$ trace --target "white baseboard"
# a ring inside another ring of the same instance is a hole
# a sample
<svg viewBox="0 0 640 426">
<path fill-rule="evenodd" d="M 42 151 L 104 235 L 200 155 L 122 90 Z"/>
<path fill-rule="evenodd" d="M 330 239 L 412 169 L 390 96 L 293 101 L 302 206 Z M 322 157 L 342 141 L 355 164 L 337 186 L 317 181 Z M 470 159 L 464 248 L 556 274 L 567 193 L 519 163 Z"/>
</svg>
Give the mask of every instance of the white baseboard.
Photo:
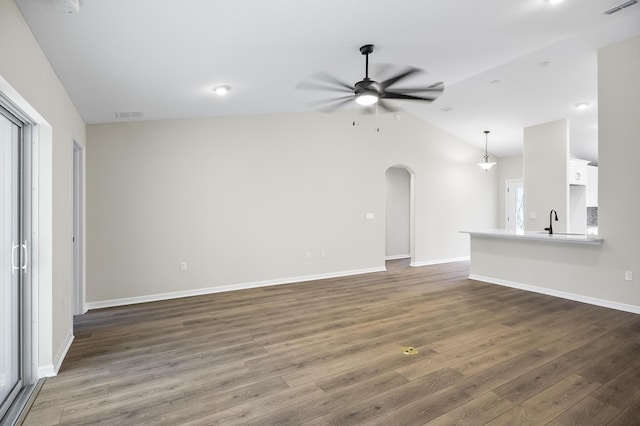
<svg viewBox="0 0 640 426">
<path fill-rule="evenodd" d="M 68 333 L 63 344 L 58 351 L 53 361 L 54 371 L 56 375 L 58 372 L 66 355 L 69 350 L 74 339 L 73 330 L 71 329 Z"/>
<path fill-rule="evenodd" d="M 471 259 L 468 255 L 464 257 L 442 259 L 427 261 L 412 262 L 410 266 L 414 267 L 427 266 L 448 263 L 463 261 L 467 261 Z"/>
<path fill-rule="evenodd" d="M 40 379 L 47 377 L 52 377 L 56 376 L 61 367 L 62 363 L 68 352 L 74 339 L 73 331 L 70 329 L 62 345 L 59 349 L 54 359 L 52 364 L 40 365 L 37 368 L 37 378 Z"/>
<path fill-rule="evenodd" d="M 53 364 L 46 364 L 48 365 L 44 365 L 38 366 L 37 371 L 37 375 L 38 379 L 42 379 L 43 378 L 56 376 L 56 372 L 54 368 Z"/>
<path fill-rule="evenodd" d="M 411 258 L 411 255 L 409 254 L 402 254 L 400 255 L 395 255 L 387 256 L 386 255 L 385 260 L 397 260 Z"/>
<path fill-rule="evenodd" d="M 331 273 L 287 278 L 236 284 L 204 288 L 182 291 L 164 293 L 142 296 L 114 299 L 87 303 L 88 310 L 157 301 L 209 294 L 263 287 L 311 281 L 377 272 L 382 272 L 387 271 L 385 267 L 372 268 Z"/>
<path fill-rule="evenodd" d="M 552 296 L 570 300 L 623 311 L 638 314 L 640 314 L 640 307 L 603 299 L 587 296 L 536 286 L 495 278 L 482 276 L 474 274 L 470 274 L 469 279 L 495 284 L 518 289 Z"/>
</svg>

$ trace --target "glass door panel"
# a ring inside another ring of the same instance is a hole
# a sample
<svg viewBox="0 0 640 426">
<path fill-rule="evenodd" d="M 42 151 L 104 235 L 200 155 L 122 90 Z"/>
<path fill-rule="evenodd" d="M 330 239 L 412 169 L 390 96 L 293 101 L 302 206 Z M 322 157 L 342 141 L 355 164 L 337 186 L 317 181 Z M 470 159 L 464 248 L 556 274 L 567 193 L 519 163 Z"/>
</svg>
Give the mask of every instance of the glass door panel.
<svg viewBox="0 0 640 426">
<path fill-rule="evenodd" d="M 20 137 L 21 127 L 0 109 L 0 421 L 22 387 L 21 344 L 21 285 L 23 273 L 21 267 L 25 254 L 25 248 L 20 242 L 20 172 Z"/>
<path fill-rule="evenodd" d="M 510 231 L 524 231 L 524 183 L 522 179 L 506 180 L 506 229 Z"/>
</svg>

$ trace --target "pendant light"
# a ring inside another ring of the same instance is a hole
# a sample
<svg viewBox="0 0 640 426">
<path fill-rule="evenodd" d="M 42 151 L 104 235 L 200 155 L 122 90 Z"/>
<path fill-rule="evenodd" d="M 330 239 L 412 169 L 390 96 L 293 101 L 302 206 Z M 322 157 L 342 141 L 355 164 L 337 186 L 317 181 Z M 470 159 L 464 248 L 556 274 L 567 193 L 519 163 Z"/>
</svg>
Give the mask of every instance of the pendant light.
<svg viewBox="0 0 640 426">
<path fill-rule="evenodd" d="M 491 168 L 497 163 L 493 162 L 489 162 L 489 157 L 487 149 L 488 140 L 487 142 L 489 132 L 491 131 L 486 130 L 484 131 L 485 135 L 485 147 L 484 162 L 476 164 L 479 166 L 486 171 L 487 171 Z"/>
</svg>

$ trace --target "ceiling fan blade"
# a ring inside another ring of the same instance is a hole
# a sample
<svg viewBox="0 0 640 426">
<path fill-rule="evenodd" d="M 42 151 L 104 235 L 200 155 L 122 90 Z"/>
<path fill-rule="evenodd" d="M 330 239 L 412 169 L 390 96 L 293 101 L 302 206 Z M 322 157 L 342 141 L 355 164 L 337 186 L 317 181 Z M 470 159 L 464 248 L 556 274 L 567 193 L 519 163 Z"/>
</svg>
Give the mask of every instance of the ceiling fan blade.
<svg viewBox="0 0 640 426">
<path fill-rule="evenodd" d="M 370 106 L 362 107 L 362 113 L 364 114 L 387 113 L 396 112 L 400 110 L 392 106 L 387 102 L 386 102 L 381 99 L 380 98 L 376 104 Z"/>
<path fill-rule="evenodd" d="M 440 85 L 435 87 L 431 86 L 422 88 L 394 88 L 393 91 L 395 93 L 407 94 L 416 93 L 423 93 L 427 92 L 441 94 L 444 90 L 444 85 Z"/>
<path fill-rule="evenodd" d="M 379 108 L 383 110 L 383 112 L 387 112 L 391 113 L 392 112 L 396 112 L 400 110 L 392 106 L 387 102 L 386 102 L 381 99 L 378 102 L 378 104 Z"/>
<path fill-rule="evenodd" d="M 354 99 L 354 95 L 349 95 L 347 96 L 342 96 L 333 98 L 318 100 L 307 102 L 308 105 L 313 106 L 322 106 L 322 105 L 336 102 L 340 101 L 349 100 L 349 101 Z"/>
<path fill-rule="evenodd" d="M 377 76 L 380 78 L 384 78 L 387 76 L 393 75 L 392 72 L 393 70 L 398 68 L 397 66 L 392 64 L 386 63 L 375 63 L 370 66 L 370 74 Z"/>
<path fill-rule="evenodd" d="M 399 74 L 384 81 L 380 83 L 381 87 L 384 89 L 414 74 L 422 72 L 420 69 L 414 68 L 409 68 Z"/>
<path fill-rule="evenodd" d="M 438 95 L 432 96 L 424 96 L 426 97 L 416 96 L 402 93 L 394 92 L 390 92 L 388 91 L 384 93 L 384 99 L 391 99 L 414 100 L 418 100 L 431 102 L 437 99 Z"/>
<path fill-rule="evenodd" d="M 318 109 L 318 111 L 325 112 L 331 112 L 341 107 L 342 106 L 352 102 L 355 96 L 343 96 L 345 97 L 315 101 L 307 103 L 308 105 Z"/>
<path fill-rule="evenodd" d="M 326 73 L 322 72 L 321 73 L 317 73 L 312 76 L 312 78 L 337 86 L 346 90 L 352 91 L 355 90 L 355 87 L 336 78 Z"/>
<path fill-rule="evenodd" d="M 331 91 L 335 91 L 345 93 L 352 93 L 355 89 L 338 88 L 333 86 L 324 85 L 311 82 L 306 82 L 302 81 L 296 85 L 296 89 L 307 90 Z"/>
</svg>

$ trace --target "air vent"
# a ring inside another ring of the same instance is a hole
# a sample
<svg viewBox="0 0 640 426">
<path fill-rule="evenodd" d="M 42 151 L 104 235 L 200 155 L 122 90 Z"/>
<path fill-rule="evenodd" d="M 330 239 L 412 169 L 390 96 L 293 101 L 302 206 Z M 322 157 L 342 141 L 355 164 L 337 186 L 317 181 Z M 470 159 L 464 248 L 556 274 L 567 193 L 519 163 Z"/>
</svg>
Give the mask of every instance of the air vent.
<svg viewBox="0 0 640 426">
<path fill-rule="evenodd" d="M 145 114 L 141 111 L 130 111 L 126 112 L 116 112 L 115 115 L 116 119 L 131 119 L 142 118 Z"/>
<path fill-rule="evenodd" d="M 604 14 L 611 15 L 622 10 L 623 9 L 638 3 L 638 1 L 636 0 L 629 0 L 604 12 Z"/>
</svg>

